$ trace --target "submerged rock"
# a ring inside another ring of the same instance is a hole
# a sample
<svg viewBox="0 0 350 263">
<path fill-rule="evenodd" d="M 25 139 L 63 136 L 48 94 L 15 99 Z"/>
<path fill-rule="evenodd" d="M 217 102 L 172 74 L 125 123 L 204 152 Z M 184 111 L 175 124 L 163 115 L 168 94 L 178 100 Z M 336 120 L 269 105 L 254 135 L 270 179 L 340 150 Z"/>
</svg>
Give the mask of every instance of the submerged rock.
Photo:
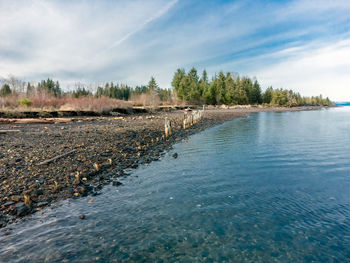
<svg viewBox="0 0 350 263">
<path fill-rule="evenodd" d="M 118 181 L 113 181 L 112 185 L 114 186 L 118 186 L 122 185 L 122 183 Z"/>
<path fill-rule="evenodd" d="M 24 216 L 30 213 L 31 211 L 31 210 L 28 206 L 21 202 L 15 205 L 15 209 L 14 210 L 15 214 L 20 217 Z"/>
</svg>

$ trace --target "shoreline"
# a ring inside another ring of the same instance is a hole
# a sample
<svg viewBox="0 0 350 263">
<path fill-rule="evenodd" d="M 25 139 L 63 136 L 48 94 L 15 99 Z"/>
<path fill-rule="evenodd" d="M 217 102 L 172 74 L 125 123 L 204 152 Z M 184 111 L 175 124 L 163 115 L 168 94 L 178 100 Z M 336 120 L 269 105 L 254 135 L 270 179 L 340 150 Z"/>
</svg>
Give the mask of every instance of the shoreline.
<svg viewBox="0 0 350 263">
<path fill-rule="evenodd" d="M 0 130 L 13 131 L 0 134 L 0 228 L 18 221 L 22 218 L 64 199 L 90 195 L 97 195 L 104 185 L 109 184 L 119 187 L 118 177 L 127 176 L 127 169 L 135 169 L 140 165 L 145 165 L 158 160 L 177 143 L 198 132 L 233 119 L 244 117 L 252 113 L 316 110 L 323 108 L 316 106 L 290 108 L 282 107 L 256 107 L 228 109 L 206 109 L 202 120 L 185 130 L 181 129 L 184 111 L 148 113 L 128 115 L 115 117 L 105 117 L 78 119 L 69 122 L 19 123 L 2 124 Z M 173 135 L 168 139 L 162 138 L 164 131 L 164 120 L 166 116 L 172 123 Z M 55 160 L 44 163 L 51 158 Z"/>
</svg>

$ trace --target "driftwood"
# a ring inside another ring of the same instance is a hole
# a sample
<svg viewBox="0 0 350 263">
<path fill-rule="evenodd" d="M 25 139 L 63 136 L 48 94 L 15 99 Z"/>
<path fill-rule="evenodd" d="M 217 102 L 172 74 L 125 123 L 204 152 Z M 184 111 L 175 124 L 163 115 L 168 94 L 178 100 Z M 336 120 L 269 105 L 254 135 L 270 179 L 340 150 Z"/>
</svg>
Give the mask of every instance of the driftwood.
<svg viewBox="0 0 350 263">
<path fill-rule="evenodd" d="M 51 162 L 63 157 L 68 155 L 76 151 L 78 149 L 74 149 L 70 151 L 60 155 L 54 157 L 46 160 L 42 162 L 41 162 L 37 165 L 43 165 Z"/>
<path fill-rule="evenodd" d="M 12 133 L 16 133 L 21 131 L 19 130 L 0 130 L 0 134 Z"/>
<path fill-rule="evenodd" d="M 68 118 L 42 118 L 44 119 L 38 118 L 30 118 L 18 119 L 14 119 L 0 118 L 0 123 L 3 124 L 21 124 L 34 123 L 41 124 L 41 123 L 45 124 L 64 123 L 72 122 L 73 121 L 78 119 Z"/>
</svg>

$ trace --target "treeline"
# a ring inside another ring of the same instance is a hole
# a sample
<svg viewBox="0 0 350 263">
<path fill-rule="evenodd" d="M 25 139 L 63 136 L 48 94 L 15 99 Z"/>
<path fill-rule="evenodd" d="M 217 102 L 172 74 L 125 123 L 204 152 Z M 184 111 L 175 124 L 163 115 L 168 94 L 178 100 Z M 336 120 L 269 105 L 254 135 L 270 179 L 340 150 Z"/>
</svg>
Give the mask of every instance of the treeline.
<svg viewBox="0 0 350 263">
<path fill-rule="evenodd" d="M 174 74 L 172 81 L 172 85 L 173 89 L 161 89 L 153 76 L 147 85 L 133 87 L 123 84 L 108 83 L 92 88 L 82 84 L 77 83 L 74 90 L 64 92 L 61 88 L 59 82 L 51 79 L 43 80 L 35 85 L 21 81 L 12 77 L 5 81 L 0 90 L 0 97 L 4 97 L 14 94 L 21 94 L 27 97 L 33 97 L 45 95 L 59 98 L 63 96 L 70 96 L 74 98 L 85 97 L 94 97 L 98 98 L 105 97 L 127 101 L 144 96 L 150 105 L 157 101 L 172 103 L 178 101 L 189 104 L 226 105 L 256 105 L 260 104 L 269 105 L 289 106 L 312 105 L 333 105 L 330 100 L 321 96 L 311 97 L 303 97 L 298 93 L 291 91 L 293 90 L 267 88 L 263 93 L 261 87 L 257 80 L 246 77 L 240 77 L 236 74 L 220 72 L 209 79 L 206 71 L 199 77 L 196 69 L 192 68 L 188 73 L 183 69 L 178 69 Z"/>
<path fill-rule="evenodd" d="M 188 73 L 183 69 L 178 69 L 175 73 L 172 82 L 172 86 L 179 100 L 186 101 L 192 104 L 203 104 L 218 105 L 222 104 L 229 105 L 234 105 L 263 104 L 285 106 L 314 105 L 332 105 L 332 102 L 327 98 L 323 99 L 321 95 L 316 97 L 303 97 L 298 93 L 293 92 L 292 90 L 278 89 L 274 89 L 270 87 L 263 93 L 257 80 L 246 77 L 235 76 L 229 72 L 226 73 L 220 72 L 213 77 L 210 82 L 208 79 L 207 72 L 204 70 L 201 77 L 199 77 L 195 68 L 192 68 Z"/>
<path fill-rule="evenodd" d="M 328 106 L 332 106 L 333 104 L 328 97 L 323 99 L 322 95 L 309 97 L 303 97 L 298 93 L 293 92 L 292 90 L 280 89 L 274 89 L 270 87 L 266 89 L 266 90 L 262 95 L 262 101 L 264 104 L 275 105 L 286 106 L 293 107 L 291 106 L 311 105 Z"/>
<path fill-rule="evenodd" d="M 129 101 L 133 95 L 150 94 L 151 92 L 153 96 L 157 96 L 162 101 L 170 101 L 172 94 L 171 90 L 165 89 L 161 89 L 153 76 L 147 85 L 136 86 L 135 88 L 122 84 L 107 83 L 103 86 L 99 85 L 94 89 L 90 89 L 83 84 L 77 83 L 74 90 L 64 92 L 60 87 L 59 82 L 51 79 L 43 80 L 36 85 L 19 81 L 18 79 L 16 82 L 18 84 L 14 84 L 7 80 L 8 83 L 4 83 L 0 89 L 0 97 L 19 94 L 23 94 L 28 97 L 34 97 L 40 95 L 46 95 L 58 98 L 71 95 L 73 98 L 86 97 L 97 97 L 95 98 L 105 97 Z"/>
<path fill-rule="evenodd" d="M 170 101 L 172 94 L 171 90 L 165 89 L 161 89 L 156 82 L 155 78 L 152 76 L 148 84 L 148 85 L 137 86 L 134 88 L 127 85 L 120 84 L 108 83 L 103 87 L 98 86 L 95 96 L 100 97 L 104 96 L 117 99 L 126 100 L 130 100 L 133 95 L 150 94 L 158 96 L 161 101 Z"/>
<path fill-rule="evenodd" d="M 39 94 L 44 94 L 49 95 L 55 97 L 60 97 L 65 94 L 62 90 L 58 81 L 54 81 L 51 79 L 43 80 L 36 85 L 32 85 L 31 83 L 27 82 L 27 83 L 12 77 L 12 78 L 4 83 L 0 89 L 0 97 L 5 97 L 11 95 L 26 95 L 27 97 L 36 96 Z"/>
</svg>

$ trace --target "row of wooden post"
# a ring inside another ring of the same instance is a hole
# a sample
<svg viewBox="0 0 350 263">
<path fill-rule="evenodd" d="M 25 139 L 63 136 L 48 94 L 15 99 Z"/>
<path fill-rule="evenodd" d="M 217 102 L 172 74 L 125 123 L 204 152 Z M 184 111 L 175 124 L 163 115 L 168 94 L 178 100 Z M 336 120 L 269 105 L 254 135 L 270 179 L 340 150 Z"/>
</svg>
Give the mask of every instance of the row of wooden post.
<svg viewBox="0 0 350 263">
<path fill-rule="evenodd" d="M 184 116 L 183 125 L 183 129 L 186 129 L 194 124 L 198 122 L 202 119 L 204 112 L 204 104 L 202 110 L 192 111 L 191 113 L 187 112 L 186 113 Z M 169 121 L 167 117 L 165 117 L 165 138 L 168 138 L 172 133 L 171 123 L 170 120 Z"/>
<path fill-rule="evenodd" d="M 196 123 L 203 117 L 204 109 L 204 104 L 202 110 L 194 111 L 190 114 L 187 112 L 184 117 L 183 124 L 183 129 L 185 129 L 191 126 Z"/>
</svg>

